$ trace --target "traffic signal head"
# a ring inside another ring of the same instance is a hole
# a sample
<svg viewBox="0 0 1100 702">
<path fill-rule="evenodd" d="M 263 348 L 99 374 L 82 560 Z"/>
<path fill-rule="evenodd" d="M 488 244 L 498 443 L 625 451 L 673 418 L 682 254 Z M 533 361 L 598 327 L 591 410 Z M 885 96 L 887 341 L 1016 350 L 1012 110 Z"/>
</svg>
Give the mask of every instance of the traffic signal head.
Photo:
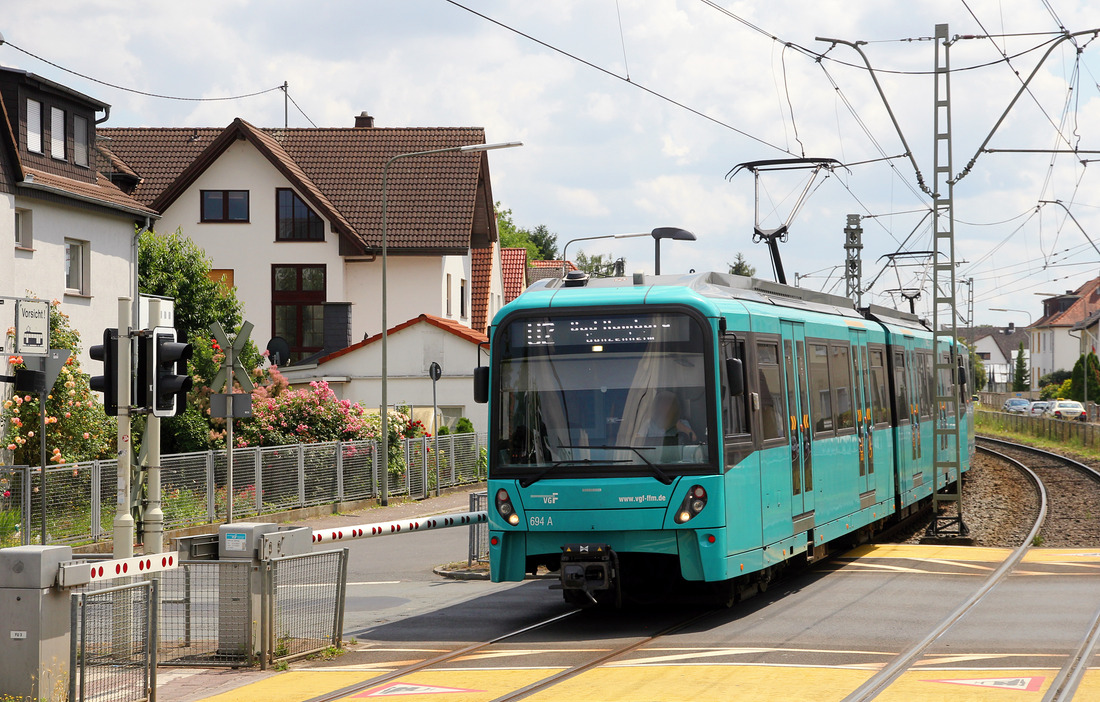
<svg viewBox="0 0 1100 702">
<path fill-rule="evenodd" d="M 186 404 L 186 396 L 192 385 L 192 380 L 187 373 L 187 361 L 192 355 L 192 348 L 190 344 L 177 341 L 176 329 L 169 327 L 157 327 L 152 330 L 152 335 L 148 342 L 148 352 L 151 357 L 142 357 L 147 365 L 151 382 L 149 386 L 150 394 L 147 399 L 152 414 L 159 417 L 168 417 L 175 416 L 182 412 Z"/>
<path fill-rule="evenodd" d="M 118 329 L 110 328 L 103 331 L 103 344 L 89 347 L 89 356 L 96 361 L 102 361 L 104 365 L 103 375 L 90 377 L 90 387 L 93 391 L 102 392 L 105 413 L 110 416 L 118 416 Z"/>
</svg>

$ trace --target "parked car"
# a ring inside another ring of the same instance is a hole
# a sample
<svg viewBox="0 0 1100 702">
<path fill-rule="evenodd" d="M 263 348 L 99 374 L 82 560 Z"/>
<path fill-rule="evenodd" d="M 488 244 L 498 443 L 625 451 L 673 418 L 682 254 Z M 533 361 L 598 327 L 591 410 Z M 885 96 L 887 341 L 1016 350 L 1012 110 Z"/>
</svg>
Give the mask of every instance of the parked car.
<svg viewBox="0 0 1100 702">
<path fill-rule="evenodd" d="M 1073 400 L 1056 400 L 1046 411 L 1046 415 L 1059 419 L 1083 421 L 1087 421 L 1087 414 L 1081 403 Z"/>
<path fill-rule="evenodd" d="M 1027 412 L 1030 405 L 1029 400 L 1021 397 L 1013 397 L 1006 400 L 1002 407 L 1002 411 L 1013 413 L 1018 413 L 1023 414 Z"/>
<path fill-rule="evenodd" d="M 1051 401 L 1036 401 L 1031 403 L 1028 409 L 1028 413 L 1032 416 L 1037 416 L 1041 415 L 1049 408 L 1052 403 Z"/>
</svg>

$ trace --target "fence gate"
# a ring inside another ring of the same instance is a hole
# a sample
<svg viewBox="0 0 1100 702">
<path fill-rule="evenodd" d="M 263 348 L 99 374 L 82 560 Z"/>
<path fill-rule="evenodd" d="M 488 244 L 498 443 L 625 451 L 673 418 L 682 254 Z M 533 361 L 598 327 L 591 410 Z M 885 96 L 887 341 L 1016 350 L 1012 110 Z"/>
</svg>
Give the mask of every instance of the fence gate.
<svg viewBox="0 0 1100 702">
<path fill-rule="evenodd" d="M 271 559 L 264 562 L 265 570 L 261 623 L 262 656 L 261 667 L 266 668 L 269 662 L 303 656 L 340 644 L 342 635 L 349 549 L 340 549 Z"/>
<path fill-rule="evenodd" d="M 74 593 L 71 597 L 71 625 L 69 701 L 82 702 L 93 699 L 97 702 L 132 702 L 155 699 L 156 677 L 156 651 L 155 640 L 158 593 L 156 580 L 149 580 L 95 591 Z"/>
</svg>

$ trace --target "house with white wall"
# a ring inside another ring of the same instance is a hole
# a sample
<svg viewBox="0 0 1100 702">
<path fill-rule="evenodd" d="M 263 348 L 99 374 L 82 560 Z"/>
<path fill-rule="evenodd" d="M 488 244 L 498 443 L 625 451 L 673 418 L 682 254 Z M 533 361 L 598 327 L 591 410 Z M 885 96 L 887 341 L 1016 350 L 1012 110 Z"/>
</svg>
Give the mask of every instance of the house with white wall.
<svg viewBox="0 0 1100 702">
<path fill-rule="evenodd" d="M 118 326 L 118 298 L 136 296 L 136 230 L 156 220 L 156 211 L 129 196 L 98 171 L 95 147 L 97 125 L 107 119 L 111 106 L 57 83 L 14 68 L 0 68 L 0 245 L 10 253 L 0 257 L 0 296 L 56 300 L 81 338 L 82 353 L 79 359 L 86 371 L 101 372 L 102 368 L 89 366 L 88 347 L 101 342 L 104 329 Z"/>
<path fill-rule="evenodd" d="M 224 128 L 116 128 L 104 130 L 101 147 L 115 183 L 162 216 L 156 227 L 161 234 L 178 230 L 202 248 L 213 262 L 213 274 L 235 287 L 246 319 L 254 324 L 253 338 L 261 349 L 276 337 L 286 341 L 292 362 L 312 365 L 317 359 L 382 332 L 382 266 L 386 265 L 388 326 L 429 315 L 483 334 L 490 319 L 504 303 L 501 266 L 487 152 L 447 153 L 392 159 L 398 155 L 486 143 L 483 128 L 385 128 L 363 113 L 350 128 L 260 129 L 239 118 Z M 376 407 L 381 398 L 362 394 L 371 384 L 358 383 L 342 397 Z M 384 170 L 386 191 L 386 256 L 383 252 L 382 202 Z M 381 376 L 379 364 L 355 374 Z"/>
<path fill-rule="evenodd" d="M 1094 278 L 1075 290 L 1043 299 L 1043 316 L 1028 328 L 1031 335 L 1031 389 L 1037 388 L 1041 377 L 1057 370 L 1072 370 L 1082 352 L 1081 332 L 1074 329 L 1078 324 L 1088 319 L 1100 310 L 1100 278 Z"/>
</svg>

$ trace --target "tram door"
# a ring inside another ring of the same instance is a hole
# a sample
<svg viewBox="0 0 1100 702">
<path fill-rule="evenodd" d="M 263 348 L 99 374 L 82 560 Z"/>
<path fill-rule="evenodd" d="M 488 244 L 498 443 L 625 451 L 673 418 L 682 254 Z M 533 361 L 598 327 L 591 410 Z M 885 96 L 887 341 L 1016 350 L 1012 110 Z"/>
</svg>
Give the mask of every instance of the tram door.
<svg viewBox="0 0 1100 702">
<path fill-rule="evenodd" d="M 853 373 L 853 407 L 855 414 L 859 461 L 859 486 L 861 495 L 866 494 L 875 488 L 873 456 L 873 429 L 874 421 L 870 396 L 870 374 L 866 342 L 867 334 L 865 330 L 851 329 L 850 334 L 852 348 L 851 352 Z"/>
<path fill-rule="evenodd" d="M 812 438 L 806 359 L 804 327 L 801 323 L 782 321 L 781 326 L 783 345 L 784 367 L 791 460 L 792 513 L 796 533 L 813 526 L 812 518 L 808 520 L 814 510 Z"/>
</svg>

